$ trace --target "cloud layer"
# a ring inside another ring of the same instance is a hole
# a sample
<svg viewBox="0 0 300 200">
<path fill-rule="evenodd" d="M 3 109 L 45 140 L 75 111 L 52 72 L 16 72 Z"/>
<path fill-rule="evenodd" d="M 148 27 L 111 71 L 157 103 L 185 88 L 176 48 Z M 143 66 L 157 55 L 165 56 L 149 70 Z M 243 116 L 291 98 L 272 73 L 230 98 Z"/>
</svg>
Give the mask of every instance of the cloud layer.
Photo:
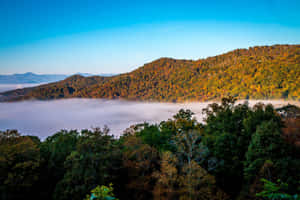
<svg viewBox="0 0 300 200">
<path fill-rule="evenodd" d="M 0 93 L 3 92 L 11 90 L 19 89 L 29 87 L 34 87 L 39 85 L 41 84 L 0 84 Z"/>
<path fill-rule="evenodd" d="M 43 101 L 30 101 L 11 103 L 0 103 L 0 130 L 13 129 L 17 129 L 23 134 L 36 135 L 43 139 L 62 129 L 82 129 L 94 127 L 102 127 L 106 124 L 110 129 L 112 134 L 118 136 L 123 133 L 123 131 L 131 125 L 144 122 L 155 123 L 171 118 L 175 114 L 182 108 L 186 109 L 190 109 L 196 114 L 196 118 L 200 121 L 202 120 L 202 109 L 206 107 L 209 103 L 184 103 L 180 104 L 168 103 L 156 103 L 136 102 L 113 100 L 89 99 L 69 99 L 67 100 Z M 278 101 L 273 101 L 271 102 L 276 105 L 281 104 L 284 102 Z M 250 104 L 254 104 L 256 102 L 251 100 Z"/>
</svg>

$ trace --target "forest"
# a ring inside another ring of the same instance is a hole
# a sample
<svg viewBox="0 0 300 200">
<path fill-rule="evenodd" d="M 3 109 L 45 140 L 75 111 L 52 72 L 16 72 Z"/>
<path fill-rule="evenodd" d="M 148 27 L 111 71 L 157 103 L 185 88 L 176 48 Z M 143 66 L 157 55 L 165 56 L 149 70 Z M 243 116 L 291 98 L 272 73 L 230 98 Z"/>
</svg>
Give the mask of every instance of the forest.
<svg viewBox="0 0 300 200">
<path fill-rule="evenodd" d="M 194 60 L 182 60 L 167 58 L 161 58 L 145 65 L 131 72 L 110 77 L 85 77 L 77 75 L 73 76 L 61 81 L 32 88 L 21 89 L 0 94 L 0 101 L 12 101 L 28 99 L 36 99 L 43 100 L 67 98 L 98 98 L 117 99 L 140 100 L 168 102 L 219 100 L 224 97 L 231 96 L 241 99 L 281 99 L 300 100 L 300 45 L 274 45 L 272 46 L 258 46 L 247 49 L 239 49 L 220 55 L 204 59 Z"/>
<path fill-rule="evenodd" d="M 56 133 L 42 141 L 36 136 L 22 135 L 16 130 L 0 131 L 0 199 L 5 200 L 25 199 L 62 200 L 107 199 L 124 200 L 248 200 L 300 199 L 300 108 L 290 105 L 277 109 L 272 106 L 259 103 L 252 107 L 246 102 L 237 104 L 234 97 L 222 98 L 221 104 L 213 103 L 202 111 L 206 118 L 201 123 L 196 120 L 192 111 L 182 109 L 171 119 L 155 124 L 139 124 L 130 126 L 120 138 L 113 137 L 108 127 L 85 130 L 62 130 Z"/>
</svg>

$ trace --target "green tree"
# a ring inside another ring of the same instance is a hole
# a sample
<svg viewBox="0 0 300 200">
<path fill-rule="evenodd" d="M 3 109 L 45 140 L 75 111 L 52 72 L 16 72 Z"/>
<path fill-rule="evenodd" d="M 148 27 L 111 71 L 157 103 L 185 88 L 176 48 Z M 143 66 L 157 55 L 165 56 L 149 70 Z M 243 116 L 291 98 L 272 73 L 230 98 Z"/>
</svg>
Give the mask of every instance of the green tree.
<svg viewBox="0 0 300 200">
<path fill-rule="evenodd" d="M 0 183 L 1 199 L 5 200 L 8 199 L 12 199 L 25 198 L 30 196 L 35 184 L 39 178 L 40 156 L 38 145 L 30 137 L 26 136 L 22 136 L 15 130 L 8 130 L 4 132 L 0 131 Z"/>
<path fill-rule="evenodd" d="M 66 159 L 64 165 L 66 172 L 62 180 L 57 184 L 56 189 L 54 194 L 54 198 L 63 200 L 73 198 L 71 199 L 78 200 L 83 199 L 86 193 L 98 185 L 103 185 L 108 182 L 112 182 L 114 178 L 114 173 L 116 169 L 120 164 L 118 161 L 119 157 L 118 152 L 115 147 L 115 141 L 112 135 L 108 135 L 109 130 L 106 128 L 102 129 L 97 128 L 92 131 L 87 130 L 83 130 L 79 139 L 76 146 L 76 150 L 71 153 Z"/>
<path fill-rule="evenodd" d="M 287 143 L 284 139 L 280 128 L 278 128 L 278 124 L 272 120 L 270 121 L 266 121 L 261 124 L 253 135 L 246 156 L 244 172 L 245 180 L 247 184 L 251 184 L 253 181 L 255 176 L 259 171 L 262 167 L 266 161 L 270 161 L 274 164 L 267 178 L 271 180 L 275 180 L 280 179 L 288 184 L 288 191 L 291 192 L 295 191 L 299 191 L 299 183 L 300 175 L 297 169 L 299 169 L 300 165 L 299 149 Z"/>
<path fill-rule="evenodd" d="M 257 128 L 263 123 L 273 121 L 273 131 L 277 130 L 279 135 L 282 123 L 280 118 L 272 106 L 260 104 L 255 105 L 254 108 L 250 108 L 247 103 L 236 105 L 236 99 L 231 97 L 228 98 L 223 98 L 221 104 L 214 103 L 208 106 L 209 107 L 203 110 L 206 115 L 204 129 L 203 143 L 209 150 L 209 154 L 204 165 L 207 170 L 216 176 L 217 182 L 220 187 L 233 196 L 238 195 L 243 186 L 244 178 L 244 163 L 246 160 L 246 154 L 248 151 L 248 147 Z M 248 175 L 255 177 L 256 173 L 253 172 Z M 260 168 L 264 162 L 263 159 Z M 253 148 L 251 151 L 256 152 Z"/>
<path fill-rule="evenodd" d="M 41 165 L 41 169 L 43 172 L 41 175 L 40 184 L 41 186 L 39 190 L 44 195 L 40 198 L 47 199 L 52 199 L 54 192 L 56 186 L 58 182 L 62 180 L 66 171 L 64 164 L 67 158 L 76 148 L 77 142 L 79 138 L 79 133 L 75 130 L 68 131 L 66 130 L 62 130 L 57 133 L 51 136 L 47 137 L 45 141 L 40 145 L 40 149 L 42 160 Z M 48 187 L 44 187 L 45 184 Z"/>
<path fill-rule="evenodd" d="M 205 109 L 203 110 L 206 115 L 204 128 L 203 145 L 207 147 L 209 151 L 209 155 L 207 157 L 204 165 L 206 169 L 216 177 L 218 185 L 227 192 L 232 195 L 238 194 L 241 188 L 243 180 L 243 162 L 245 155 L 251 136 L 244 131 L 244 126 L 243 122 L 248 116 L 250 109 L 247 104 L 235 105 L 235 99 L 230 97 L 231 98 L 223 98 L 220 105 L 215 103 L 210 105 Z"/>
<path fill-rule="evenodd" d="M 287 153 L 286 152 L 289 148 L 283 139 L 280 130 L 277 123 L 273 121 L 265 121 L 257 128 L 256 132 L 252 136 L 252 138 L 245 156 L 246 156 L 244 174 L 246 181 L 253 181 L 253 179 L 265 162 L 266 160 L 270 160 L 275 162 L 284 157 Z"/>
<path fill-rule="evenodd" d="M 165 129 L 161 129 L 162 124 L 158 125 L 153 125 L 145 124 L 142 130 L 136 133 L 136 136 L 142 138 L 140 139 L 144 142 L 143 143 L 147 144 L 156 149 L 160 152 L 173 149 L 172 148 L 172 146 L 170 143 L 170 139 L 174 133 Z"/>
<path fill-rule="evenodd" d="M 300 194 L 296 194 L 292 195 L 285 192 L 285 191 L 288 187 L 288 183 L 284 183 L 279 179 L 278 178 L 277 183 L 274 183 L 266 179 L 261 179 L 261 180 L 264 184 L 264 186 L 263 191 L 260 192 L 256 194 L 256 196 L 261 197 L 265 198 L 263 199 L 276 200 L 300 200 Z M 299 183 L 300 185 L 300 182 Z"/>
<path fill-rule="evenodd" d="M 113 185 L 111 184 L 108 185 L 110 186 L 101 185 L 103 186 L 98 186 L 92 190 L 91 191 L 91 195 L 86 195 L 88 196 L 84 199 L 86 200 L 118 200 L 118 199 L 114 197 L 113 189 Z"/>
</svg>

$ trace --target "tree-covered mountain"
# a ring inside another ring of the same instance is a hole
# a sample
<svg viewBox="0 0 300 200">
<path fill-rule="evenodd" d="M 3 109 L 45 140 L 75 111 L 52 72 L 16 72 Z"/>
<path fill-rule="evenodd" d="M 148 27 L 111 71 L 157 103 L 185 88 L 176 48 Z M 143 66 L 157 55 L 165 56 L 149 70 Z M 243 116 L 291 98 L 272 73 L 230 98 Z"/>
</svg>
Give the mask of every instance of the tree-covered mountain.
<svg viewBox="0 0 300 200">
<path fill-rule="evenodd" d="M 76 97 L 141 100 L 166 101 L 183 101 L 188 100 L 193 101 L 219 99 L 225 96 L 233 96 L 242 99 L 250 99 L 284 98 L 300 100 L 300 45 L 275 45 L 273 46 L 263 46 L 251 47 L 248 49 L 239 49 L 220 55 L 204 59 L 194 60 L 180 60 L 168 58 L 162 58 L 147 64 L 131 72 L 110 77 L 89 77 L 75 76 L 60 82 L 44 85 L 28 89 L 23 89 L 10 92 L 2 93 L 2 100 L 43 99 L 41 100 Z"/>
</svg>

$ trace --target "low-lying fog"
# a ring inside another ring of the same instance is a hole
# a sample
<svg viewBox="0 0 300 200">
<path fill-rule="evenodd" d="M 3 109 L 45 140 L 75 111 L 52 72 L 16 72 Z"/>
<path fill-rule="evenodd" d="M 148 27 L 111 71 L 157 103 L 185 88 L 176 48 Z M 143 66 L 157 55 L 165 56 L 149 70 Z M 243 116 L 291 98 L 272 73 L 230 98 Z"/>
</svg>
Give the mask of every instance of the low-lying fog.
<svg viewBox="0 0 300 200">
<path fill-rule="evenodd" d="M 43 101 L 30 101 L 11 103 L 0 103 L 0 130 L 13 129 L 17 129 L 23 134 L 36 135 L 43 139 L 62 129 L 82 129 L 94 127 L 102 127 L 107 124 L 111 131 L 110 133 L 118 136 L 123 133 L 123 131 L 131 125 L 144 122 L 157 123 L 163 120 L 170 118 L 182 108 L 186 109 L 190 109 L 194 112 L 197 119 L 201 122 L 202 116 L 202 109 L 212 102 L 198 103 L 183 103 L 179 104 L 169 103 L 155 103 L 137 102 L 113 100 L 89 99 L 69 99 L 67 100 Z M 267 103 L 271 103 L 277 106 L 283 104 L 287 104 L 287 102 L 277 101 L 267 101 Z M 256 101 L 249 101 L 250 105 L 256 104 Z"/>
<path fill-rule="evenodd" d="M 41 83 L 37 84 L 0 84 L 0 93 L 3 92 L 12 90 L 19 89 L 27 87 L 34 87 L 40 85 Z"/>
</svg>

